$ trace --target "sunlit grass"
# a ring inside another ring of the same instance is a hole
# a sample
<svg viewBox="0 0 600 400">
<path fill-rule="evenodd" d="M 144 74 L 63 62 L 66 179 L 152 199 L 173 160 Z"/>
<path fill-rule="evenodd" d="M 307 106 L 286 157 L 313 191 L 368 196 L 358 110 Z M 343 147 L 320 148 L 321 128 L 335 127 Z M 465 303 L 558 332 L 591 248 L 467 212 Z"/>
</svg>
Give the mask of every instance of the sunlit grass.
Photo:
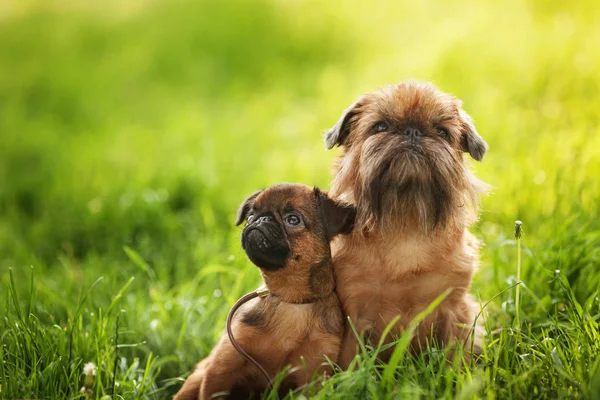
<svg viewBox="0 0 600 400">
<path fill-rule="evenodd" d="M 228 309 L 238 297 L 257 286 L 260 277 L 239 248 L 239 230 L 232 226 L 237 206 L 252 190 L 286 180 L 329 187 L 329 167 L 336 152 L 325 152 L 321 134 L 359 94 L 387 83 L 412 78 L 429 80 L 461 98 L 491 150 L 482 164 L 472 163 L 477 175 L 495 188 L 483 201 L 481 220 L 473 229 L 486 245 L 472 291 L 487 309 L 485 352 L 478 364 L 455 362 L 447 363 L 443 352 L 433 348 L 418 358 L 398 349 L 393 363 L 381 366 L 368 348 L 352 367 L 324 384 L 317 398 L 594 398 L 600 391 L 599 352 L 599 258 L 600 139 L 599 6 L 597 2 L 351 2 L 177 2 L 54 3 L 14 2 L 3 10 L 0 26 L 0 288 L 0 398 L 77 398 L 84 383 L 83 366 L 92 361 L 98 367 L 89 394 L 167 399 L 221 335 Z M 517 218 L 527 227 L 519 258 L 513 228 Z M 518 306 L 515 285 L 521 280 Z"/>
</svg>

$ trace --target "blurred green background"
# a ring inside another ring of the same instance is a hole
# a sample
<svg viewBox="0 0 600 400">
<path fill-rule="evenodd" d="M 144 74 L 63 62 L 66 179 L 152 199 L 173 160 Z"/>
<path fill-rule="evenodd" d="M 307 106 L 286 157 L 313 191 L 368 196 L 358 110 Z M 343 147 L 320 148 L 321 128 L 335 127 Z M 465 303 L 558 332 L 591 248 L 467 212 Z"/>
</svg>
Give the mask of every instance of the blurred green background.
<svg viewBox="0 0 600 400">
<path fill-rule="evenodd" d="M 13 310 L 7 290 L 11 266 L 17 294 L 30 296 L 30 277 L 33 272 L 36 301 L 30 307 L 43 326 L 69 327 L 73 320 L 80 321 L 76 331 L 104 338 L 108 355 L 117 311 L 122 309 L 123 341 L 137 344 L 121 350 L 127 366 L 135 356 L 145 362 L 151 352 L 162 361 L 153 389 L 172 393 L 180 383 L 170 379 L 187 373 L 197 359 L 205 355 L 221 332 L 228 307 L 241 293 L 254 287 L 260 278 L 239 247 L 239 230 L 232 225 L 238 204 L 252 191 L 284 180 L 328 187 L 335 151 L 325 152 L 321 134 L 360 93 L 409 78 L 431 81 L 461 99 L 491 149 L 482 164 L 473 163 L 477 176 L 495 188 L 483 201 L 481 220 L 473 229 L 487 245 L 473 291 L 485 300 L 505 289 L 515 274 L 514 220 L 524 220 L 526 255 L 523 279 L 538 300 L 546 297 L 547 283 L 556 269 L 563 269 L 581 302 L 597 291 L 600 280 L 598 243 L 600 182 L 600 51 L 599 1 L 422 1 L 418 2 L 352 1 L 73 1 L 39 2 L 8 0 L 0 4 L 0 281 L 6 321 Z M 81 361 L 100 360 L 101 350 L 83 337 L 74 350 Z M 12 393 L 43 393 L 27 382 L 25 369 L 21 377 L 12 376 Z M 490 306 L 491 319 L 501 321 L 510 296 L 503 293 Z M 69 342 L 63 337 L 47 360 L 63 354 Z M 133 275 L 135 279 L 120 296 L 116 295 Z M 89 286 L 103 276 L 84 301 Z"/>
</svg>

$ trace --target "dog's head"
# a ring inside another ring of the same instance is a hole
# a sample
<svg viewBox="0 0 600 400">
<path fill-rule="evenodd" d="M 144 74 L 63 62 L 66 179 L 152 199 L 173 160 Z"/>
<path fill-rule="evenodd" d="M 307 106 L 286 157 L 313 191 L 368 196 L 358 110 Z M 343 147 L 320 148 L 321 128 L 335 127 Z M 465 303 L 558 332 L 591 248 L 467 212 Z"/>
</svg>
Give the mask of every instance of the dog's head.
<svg viewBox="0 0 600 400">
<path fill-rule="evenodd" d="M 325 263 L 329 264 L 331 259 L 330 244 L 331 239 L 339 234 L 349 233 L 352 229 L 355 216 L 355 208 L 333 200 L 325 193 L 318 189 L 298 184 L 279 184 L 251 194 L 239 208 L 236 225 L 246 221 L 241 240 L 243 248 L 251 261 L 263 271 L 273 272 L 281 270 L 285 273 L 291 273 L 292 269 L 301 274 L 303 270 L 308 274 L 306 268 Z M 290 267 L 290 271 L 284 271 Z"/>
<path fill-rule="evenodd" d="M 430 83 L 406 82 L 384 88 L 378 91 L 362 96 L 344 112 L 335 126 L 326 132 L 326 148 L 341 146 L 344 150 L 338 162 L 332 190 L 339 196 L 355 203 L 359 212 L 358 223 L 362 228 L 376 227 L 395 229 L 409 228 L 424 233 L 446 226 L 451 222 L 466 223 L 469 214 L 466 210 L 476 208 L 478 195 L 483 189 L 483 184 L 473 177 L 466 166 L 463 154 L 468 153 L 474 160 L 481 161 L 489 147 L 477 132 L 472 120 L 462 108 L 462 101 L 441 91 Z"/>
</svg>

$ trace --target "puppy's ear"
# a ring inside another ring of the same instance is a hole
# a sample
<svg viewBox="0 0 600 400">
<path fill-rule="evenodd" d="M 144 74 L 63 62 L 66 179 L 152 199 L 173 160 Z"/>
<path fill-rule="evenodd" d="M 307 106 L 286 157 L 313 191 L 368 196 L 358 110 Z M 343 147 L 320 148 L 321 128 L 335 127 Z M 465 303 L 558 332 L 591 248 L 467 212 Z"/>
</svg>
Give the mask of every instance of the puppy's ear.
<svg viewBox="0 0 600 400">
<path fill-rule="evenodd" d="M 257 191 L 248 196 L 244 201 L 238 210 L 237 215 L 236 221 L 235 225 L 238 226 L 247 218 L 248 213 L 252 207 L 254 201 L 259 194 L 262 193 L 262 189 L 261 191 Z"/>
<path fill-rule="evenodd" d="M 488 145 L 478 133 L 475 128 L 472 118 L 464 111 L 460 108 L 459 112 L 459 116 L 461 123 L 461 133 L 462 131 L 461 143 L 462 149 L 470 154 L 472 158 L 481 162 L 488 149 Z"/>
<path fill-rule="evenodd" d="M 325 145 L 327 151 L 337 145 L 342 145 L 349 134 L 353 122 L 352 120 L 359 112 L 362 98 L 359 98 L 343 112 L 337 123 L 331 128 L 324 133 L 326 146 Z"/>
<path fill-rule="evenodd" d="M 324 225 L 328 239 L 330 240 L 337 235 L 342 234 L 348 234 L 352 232 L 356 217 L 356 208 L 353 206 L 330 198 L 327 193 L 321 192 L 317 187 L 313 190 L 322 216 Z"/>
</svg>

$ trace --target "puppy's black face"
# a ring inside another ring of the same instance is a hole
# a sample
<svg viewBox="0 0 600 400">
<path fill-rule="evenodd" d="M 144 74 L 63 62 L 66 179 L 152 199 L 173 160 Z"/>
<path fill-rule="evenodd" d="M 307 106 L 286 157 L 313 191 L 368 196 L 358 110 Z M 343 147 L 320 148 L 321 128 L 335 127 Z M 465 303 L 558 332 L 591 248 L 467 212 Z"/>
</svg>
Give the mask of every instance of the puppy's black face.
<svg viewBox="0 0 600 400">
<path fill-rule="evenodd" d="M 237 226 L 246 220 L 241 239 L 242 247 L 251 261 L 258 267 L 267 271 L 276 271 L 291 263 L 305 262 L 310 264 L 330 257 L 329 242 L 334 235 L 351 232 L 355 214 L 354 208 L 335 202 L 319 190 L 296 184 L 280 184 L 255 193 L 247 198 L 238 211 Z"/>
<path fill-rule="evenodd" d="M 287 232 L 281 221 L 288 217 L 287 215 L 282 215 L 276 210 L 254 210 L 247 218 L 247 223 L 242 232 L 242 246 L 250 260 L 256 265 L 264 269 L 272 271 L 284 267 L 290 253 L 290 244 Z M 295 215 L 291 209 L 288 214 Z M 295 222 L 295 216 L 287 219 L 293 219 Z"/>
</svg>

